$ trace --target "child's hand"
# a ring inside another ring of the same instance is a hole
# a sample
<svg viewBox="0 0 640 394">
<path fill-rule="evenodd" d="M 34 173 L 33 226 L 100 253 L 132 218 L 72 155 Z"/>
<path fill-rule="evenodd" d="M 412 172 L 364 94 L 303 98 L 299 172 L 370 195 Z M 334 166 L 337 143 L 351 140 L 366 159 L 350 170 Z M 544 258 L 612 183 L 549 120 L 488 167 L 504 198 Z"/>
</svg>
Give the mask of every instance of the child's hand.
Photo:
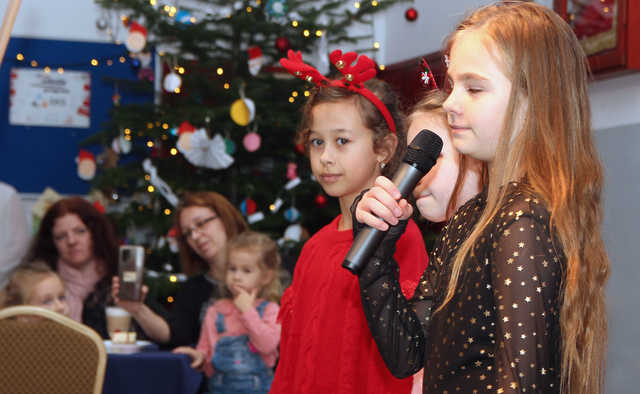
<svg viewBox="0 0 640 394">
<path fill-rule="evenodd" d="M 148 293 L 148 287 L 144 284 L 141 289 L 141 294 L 140 301 L 120 300 L 118 296 L 119 292 L 119 277 L 115 275 L 112 279 L 112 286 L 111 293 L 113 298 L 116 305 L 121 307 L 133 315 L 134 315 L 143 307 L 143 303 L 147 293 Z"/>
<path fill-rule="evenodd" d="M 199 369 L 203 366 L 205 358 L 204 354 L 196 349 L 190 347 L 184 346 L 173 349 L 172 353 L 183 354 L 187 354 L 191 358 L 192 362 L 190 366 L 195 369 Z"/>
<path fill-rule="evenodd" d="M 361 200 L 357 205 L 355 213 L 356 219 L 360 222 L 382 231 L 388 230 L 389 224 L 396 225 L 400 220 L 404 220 L 410 217 L 413 212 L 412 206 L 404 199 L 400 199 L 401 195 L 397 188 L 392 181 L 385 177 L 380 176 L 376 178 L 374 186 L 364 194 Z"/>
<path fill-rule="evenodd" d="M 236 295 L 233 300 L 234 303 L 239 310 L 243 313 L 252 308 L 253 308 L 258 293 L 258 289 L 254 289 L 248 292 L 245 289 L 238 286 L 234 286 L 234 292 Z"/>
</svg>

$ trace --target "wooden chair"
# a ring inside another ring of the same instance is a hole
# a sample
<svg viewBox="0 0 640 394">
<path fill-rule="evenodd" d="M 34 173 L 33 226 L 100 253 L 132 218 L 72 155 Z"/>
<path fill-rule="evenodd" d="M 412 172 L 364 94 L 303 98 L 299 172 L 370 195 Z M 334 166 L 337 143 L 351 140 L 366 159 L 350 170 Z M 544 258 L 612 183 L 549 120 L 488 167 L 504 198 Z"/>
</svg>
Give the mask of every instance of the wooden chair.
<svg viewBox="0 0 640 394">
<path fill-rule="evenodd" d="M 101 337 L 90 328 L 62 315 L 42 308 L 31 306 L 15 306 L 0 310 L 0 391 L 13 394 L 48 393 L 52 394 L 87 393 L 101 394 L 106 366 L 106 351 Z"/>
</svg>

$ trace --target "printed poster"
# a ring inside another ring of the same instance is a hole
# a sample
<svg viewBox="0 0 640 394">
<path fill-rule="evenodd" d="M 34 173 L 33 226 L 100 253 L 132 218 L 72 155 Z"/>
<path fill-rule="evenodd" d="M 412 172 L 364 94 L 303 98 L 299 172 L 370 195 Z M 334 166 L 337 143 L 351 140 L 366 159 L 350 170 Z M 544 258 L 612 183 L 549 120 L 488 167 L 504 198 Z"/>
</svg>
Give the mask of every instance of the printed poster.
<svg viewBox="0 0 640 394">
<path fill-rule="evenodd" d="M 60 127 L 90 128 L 90 73 L 78 71 L 65 71 L 61 74 L 54 70 L 47 72 L 41 69 L 12 68 L 10 74 L 11 81 L 10 93 L 9 124 L 14 125 Z"/>
</svg>

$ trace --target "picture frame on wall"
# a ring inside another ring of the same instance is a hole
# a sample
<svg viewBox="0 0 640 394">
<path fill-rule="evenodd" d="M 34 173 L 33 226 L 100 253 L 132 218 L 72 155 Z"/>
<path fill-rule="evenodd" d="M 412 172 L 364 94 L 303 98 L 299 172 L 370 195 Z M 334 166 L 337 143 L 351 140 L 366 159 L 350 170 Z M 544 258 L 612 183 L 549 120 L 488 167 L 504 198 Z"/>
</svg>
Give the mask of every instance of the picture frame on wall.
<svg viewBox="0 0 640 394">
<path fill-rule="evenodd" d="M 640 2 L 636 0 L 554 0 L 554 10 L 569 23 L 579 40 L 588 57 L 591 70 L 597 78 L 601 78 L 616 75 L 622 72 L 640 71 Z"/>
</svg>

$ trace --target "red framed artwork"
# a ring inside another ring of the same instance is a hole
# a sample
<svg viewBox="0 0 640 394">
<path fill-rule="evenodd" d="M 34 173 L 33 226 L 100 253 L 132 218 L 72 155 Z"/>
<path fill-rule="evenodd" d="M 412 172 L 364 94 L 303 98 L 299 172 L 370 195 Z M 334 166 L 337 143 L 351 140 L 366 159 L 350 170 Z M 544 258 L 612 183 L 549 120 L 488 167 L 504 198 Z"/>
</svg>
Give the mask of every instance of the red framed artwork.
<svg viewBox="0 0 640 394">
<path fill-rule="evenodd" d="M 615 75 L 622 72 L 640 71 L 640 1 L 636 0 L 554 0 L 554 10 L 569 23 L 583 47 L 588 57 L 592 72 L 597 77 L 606 77 Z"/>
</svg>

